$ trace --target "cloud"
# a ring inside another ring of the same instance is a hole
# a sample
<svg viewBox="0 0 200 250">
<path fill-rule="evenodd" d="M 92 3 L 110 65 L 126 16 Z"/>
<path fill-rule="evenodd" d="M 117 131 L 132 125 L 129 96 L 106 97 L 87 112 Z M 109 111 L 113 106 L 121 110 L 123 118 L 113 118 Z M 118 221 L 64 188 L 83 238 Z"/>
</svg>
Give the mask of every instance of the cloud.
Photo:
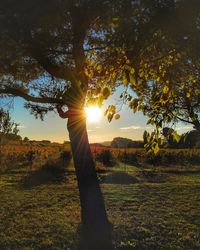
<svg viewBox="0 0 200 250">
<path fill-rule="evenodd" d="M 18 128 L 21 129 L 25 129 L 27 127 L 23 125 L 19 125 Z"/>
<path fill-rule="evenodd" d="M 88 129 L 87 130 L 88 134 L 89 133 L 93 131 L 94 130 Z"/>
<path fill-rule="evenodd" d="M 137 126 L 131 125 L 133 126 L 121 127 L 120 130 L 140 130 L 146 128 L 142 126 Z"/>
<path fill-rule="evenodd" d="M 179 131 L 186 130 L 190 130 L 194 129 L 192 125 L 184 125 L 186 126 L 181 126 L 177 127 L 178 132 Z"/>
</svg>

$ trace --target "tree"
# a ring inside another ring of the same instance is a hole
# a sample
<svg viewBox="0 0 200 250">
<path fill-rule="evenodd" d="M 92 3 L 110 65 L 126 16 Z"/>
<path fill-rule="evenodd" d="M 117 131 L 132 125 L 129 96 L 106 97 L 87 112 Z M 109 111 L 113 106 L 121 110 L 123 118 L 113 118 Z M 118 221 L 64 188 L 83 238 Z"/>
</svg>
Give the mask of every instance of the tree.
<svg viewBox="0 0 200 250">
<path fill-rule="evenodd" d="M 136 1 L 77 0 L 73 1 L 69 0 L 58 1 L 32 0 L 26 1 L 2 0 L 0 8 L 0 26 L 2 38 L 0 45 L 0 75 L 1 79 L 0 92 L 1 96 L 11 97 L 16 96 L 24 98 L 28 102 L 25 106 L 37 117 L 43 118 L 46 113 L 56 109 L 60 117 L 68 120 L 67 124 L 79 189 L 81 205 L 81 214 L 83 229 L 83 236 L 80 246 L 84 249 L 112 249 L 111 234 L 111 226 L 108 220 L 102 195 L 98 181 L 94 163 L 88 141 L 86 126 L 86 119 L 83 106 L 95 104 L 101 105 L 116 87 L 123 84 L 126 90 L 129 82 L 138 93 L 143 91 L 143 83 L 142 79 L 147 68 L 149 59 L 159 61 L 160 57 L 167 56 L 171 53 L 169 49 L 159 48 L 160 35 L 157 31 L 165 25 L 167 17 L 174 5 L 172 0 Z M 106 112 L 109 121 L 120 118 L 115 105 L 110 105 Z M 138 102 L 132 99 L 126 94 L 131 108 L 138 107 Z M 145 78 L 146 82 L 157 75 L 153 74 L 150 78 Z M 151 55 L 159 56 L 155 58 Z"/>
<path fill-rule="evenodd" d="M 118 148 L 142 148 L 144 145 L 142 141 L 134 141 L 130 139 L 126 138 L 119 137 L 115 137 L 115 139 L 114 137 L 111 143 L 111 147 Z"/>
<path fill-rule="evenodd" d="M 84 106 L 87 100 L 87 94 L 90 88 L 93 89 L 93 84 L 90 80 L 89 72 L 90 68 L 94 67 L 94 73 L 99 74 L 98 64 L 90 65 L 91 60 L 90 50 L 98 50 L 95 44 L 99 42 L 102 47 L 104 45 L 97 33 L 93 34 L 97 30 L 101 31 L 100 20 L 103 18 L 102 13 L 107 13 L 105 7 L 106 1 L 30 1 L 1 1 L 0 26 L 2 37 L 0 46 L 1 58 L 1 67 L 0 74 L 1 80 L 0 93 L 7 97 L 21 97 L 28 101 L 25 106 L 37 117 L 43 118 L 48 111 L 57 110 L 61 118 L 68 118 L 67 126 L 69 133 L 80 195 L 82 226 L 82 237 L 80 245 L 80 249 L 112 249 L 111 234 L 111 225 L 108 220 L 102 195 L 98 181 L 94 163 L 88 140 L 86 125 L 86 119 L 84 111 Z M 106 88 L 99 91 L 103 100 L 106 93 Z M 99 83 L 99 88 L 105 84 Z M 67 107 L 67 111 L 63 110 Z"/>
<path fill-rule="evenodd" d="M 0 135 L 1 141 L 5 139 L 5 138 L 16 139 L 20 139 L 21 137 L 17 135 L 19 131 L 18 128 L 18 124 L 13 121 L 12 120 L 9 113 L 5 111 L 2 109 L 0 109 Z"/>
<path fill-rule="evenodd" d="M 182 147 L 187 148 L 191 148 L 198 147 L 199 145 L 200 139 L 200 135 L 198 131 L 196 130 L 192 130 L 188 132 L 184 134 L 183 134 L 180 142 Z"/>
<path fill-rule="evenodd" d="M 30 141 L 29 140 L 29 138 L 28 137 L 24 137 L 23 141 L 26 142 Z"/>
<path fill-rule="evenodd" d="M 144 144 L 147 144 L 148 140 L 147 137 L 148 139 L 148 132 L 145 130 L 143 134 L 143 138 Z"/>
</svg>

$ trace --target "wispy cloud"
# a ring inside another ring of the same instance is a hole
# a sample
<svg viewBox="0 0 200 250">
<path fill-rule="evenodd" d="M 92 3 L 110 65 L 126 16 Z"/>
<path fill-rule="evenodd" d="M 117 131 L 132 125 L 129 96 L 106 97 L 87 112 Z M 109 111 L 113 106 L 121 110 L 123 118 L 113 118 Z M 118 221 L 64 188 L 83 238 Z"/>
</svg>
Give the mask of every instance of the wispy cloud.
<svg viewBox="0 0 200 250">
<path fill-rule="evenodd" d="M 27 127 L 23 125 L 19 125 L 18 128 L 21 129 L 25 129 Z"/>
<path fill-rule="evenodd" d="M 176 128 L 178 131 L 187 130 L 192 130 L 193 128 L 193 126 L 191 125 L 186 125 L 184 126 L 180 126 Z"/>
<path fill-rule="evenodd" d="M 94 130 L 88 129 L 87 130 L 88 134 L 89 133 L 93 131 Z"/>
<path fill-rule="evenodd" d="M 144 129 L 144 127 L 142 126 L 137 126 L 131 125 L 133 126 L 121 127 L 120 130 L 137 130 Z"/>
</svg>

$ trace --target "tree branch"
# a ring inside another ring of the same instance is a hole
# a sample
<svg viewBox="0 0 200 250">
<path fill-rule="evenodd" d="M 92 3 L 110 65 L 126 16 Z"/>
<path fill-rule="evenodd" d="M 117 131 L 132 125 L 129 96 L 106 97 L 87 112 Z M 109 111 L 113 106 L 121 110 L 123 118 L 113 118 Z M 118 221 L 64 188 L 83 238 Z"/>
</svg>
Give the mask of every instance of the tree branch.
<svg viewBox="0 0 200 250">
<path fill-rule="evenodd" d="M 46 57 L 41 54 L 37 53 L 32 54 L 32 55 L 46 71 L 51 75 L 58 78 L 66 80 L 72 82 L 75 80 L 75 77 L 73 73 L 73 69 L 70 69 L 66 67 L 62 66 L 63 67 L 54 64 Z"/>
<path fill-rule="evenodd" d="M 72 82 L 76 81 L 75 80 L 75 74 L 73 68 L 70 68 L 63 65 L 61 66 L 59 66 L 55 64 L 46 56 L 44 52 L 46 50 L 39 47 L 32 39 L 29 48 L 31 55 L 50 75 L 58 78 L 63 79 Z"/>
<path fill-rule="evenodd" d="M 193 122 L 182 118 L 178 116 L 177 115 L 177 119 L 181 121 L 186 123 L 193 124 Z"/>
<path fill-rule="evenodd" d="M 4 89 L 0 89 L 0 94 L 2 94 L 11 95 L 15 97 L 21 97 L 27 101 L 38 103 L 44 103 L 59 104 L 63 104 L 63 103 L 62 99 L 55 98 L 49 97 L 35 97 L 30 95 L 25 92 L 24 92 L 19 89 L 15 88 L 8 87 Z"/>
</svg>

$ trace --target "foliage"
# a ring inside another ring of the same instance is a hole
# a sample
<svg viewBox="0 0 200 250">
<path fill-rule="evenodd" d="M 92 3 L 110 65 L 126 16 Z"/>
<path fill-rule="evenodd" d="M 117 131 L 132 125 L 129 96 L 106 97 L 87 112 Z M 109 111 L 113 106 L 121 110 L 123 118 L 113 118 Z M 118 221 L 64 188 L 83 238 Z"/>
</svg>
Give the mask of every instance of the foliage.
<svg viewBox="0 0 200 250">
<path fill-rule="evenodd" d="M 128 149 L 130 150 L 123 151 L 123 150 L 118 153 L 117 157 L 121 162 L 132 165 L 142 167 L 147 164 L 152 165 L 161 165 L 166 166 L 173 165 L 171 166 L 184 165 L 192 166 L 196 165 L 200 166 L 200 150 L 198 149 L 161 149 L 158 153 L 157 155 L 151 154 L 146 154 L 145 150 L 139 149 Z"/>
<path fill-rule="evenodd" d="M 199 113 L 200 109 L 199 60 L 199 53 L 197 49 L 199 42 L 199 15 L 200 5 L 198 1 L 193 1 L 192 5 L 185 1 L 160 1 L 160 5 L 156 6 L 149 3 L 149 9 L 144 8 L 143 17 L 138 22 L 131 18 L 131 13 L 127 16 L 127 11 L 123 12 L 125 16 L 119 14 L 118 27 L 115 28 L 116 42 L 118 46 L 123 47 L 123 52 L 125 60 L 122 72 L 122 81 L 127 88 L 121 95 L 122 102 L 126 102 L 134 112 L 141 111 L 150 118 L 147 123 L 155 127 L 151 135 L 149 134 L 146 146 L 147 151 L 157 154 L 163 143 L 161 134 L 164 127 L 173 125 L 179 121 L 185 122 L 193 125 L 196 130 L 200 131 Z M 178 134 L 174 131 L 174 140 L 179 141 Z M 131 93 L 130 88 L 137 94 L 136 99 Z M 137 3 L 142 8 L 143 2 L 139 0 Z M 146 10 L 150 10 L 151 16 L 146 15 Z M 154 26 L 155 22 L 159 23 L 159 27 Z M 130 12 L 134 12 L 129 4 L 129 8 Z M 125 29 L 128 22 L 130 29 Z M 120 7 L 125 9 L 127 5 Z M 119 39 L 122 37 L 128 37 L 125 39 Z M 159 11 L 160 15 L 154 14 Z M 151 20 L 149 25 L 148 20 Z M 130 30 L 132 31 L 130 36 Z"/>
<path fill-rule="evenodd" d="M 100 162 L 105 166 L 112 166 L 113 164 L 113 158 L 112 154 L 110 150 L 104 150 L 103 148 L 103 150 L 96 154 L 96 155 L 95 159 Z"/>
<path fill-rule="evenodd" d="M 144 146 L 143 142 L 141 141 L 134 141 L 130 139 L 127 138 L 117 137 L 113 139 L 111 143 L 111 147 L 116 148 L 140 148 Z"/>
<path fill-rule="evenodd" d="M 0 111 L 0 136 L 1 138 L 6 137 L 8 139 L 20 139 L 20 136 L 17 135 L 19 131 L 18 128 L 18 124 L 13 121 L 12 120 L 9 113 L 5 111 L 1 108 Z"/>
<path fill-rule="evenodd" d="M 200 136 L 199 131 L 195 130 L 192 130 L 188 132 L 181 135 L 178 135 L 172 128 L 168 128 L 166 127 L 164 128 L 162 133 L 167 143 L 164 143 L 163 147 L 180 148 L 193 148 L 198 147 L 200 140 Z M 178 140 L 174 140 L 177 136 Z M 175 133 L 175 137 L 174 135 Z"/>
<path fill-rule="evenodd" d="M 127 102 L 129 106 L 134 112 L 141 111 L 149 117 L 148 124 L 155 125 L 156 129 L 148 138 L 146 149 L 156 154 L 162 144 L 159 134 L 167 124 L 180 120 L 192 123 L 196 129 L 200 127 L 198 117 L 199 108 L 198 57 L 194 58 L 194 48 L 199 38 L 198 31 L 198 17 L 199 3 L 195 0 L 190 6 L 184 1 L 128 1 L 124 2 L 118 1 L 72 1 L 52 2 L 48 4 L 44 1 L 30 1 L 26 3 L 19 3 L 12 5 L 6 1 L 2 1 L 1 27 L 3 36 L 0 48 L 2 61 L 1 74 L 1 84 L 0 93 L 10 96 L 20 96 L 29 102 L 24 107 L 31 109 L 32 113 L 41 118 L 49 111 L 55 110 L 57 104 L 70 108 L 74 106 L 79 109 L 86 105 L 102 104 L 119 85 L 124 85 L 124 90 L 121 94 L 122 103 Z M 110 123 L 113 118 L 120 119 L 119 110 L 114 103 L 109 105 L 105 113 Z M 136 92 L 138 98 L 134 98 L 128 92 L 128 87 Z M 29 14 L 30 5 L 33 11 Z M 174 28 L 173 22 L 178 23 Z M 21 32 L 13 32 L 18 29 Z M 184 10 L 189 10 L 187 14 Z M 185 25 L 183 28 L 182 21 Z"/>
<path fill-rule="evenodd" d="M 23 141 L 26 142 L 30 141 L 29 140 L 29 138 L 28 137 L 24 137 Z"/>
<path fill-rule="evenodd" d="M 181 138 L 179 145 L 180 147 L 189 148 L 199 148 L 200 144 L 200 136 L 199 131 L 195 130 L 192 130 L 182 135 Z"/>
</svg>

